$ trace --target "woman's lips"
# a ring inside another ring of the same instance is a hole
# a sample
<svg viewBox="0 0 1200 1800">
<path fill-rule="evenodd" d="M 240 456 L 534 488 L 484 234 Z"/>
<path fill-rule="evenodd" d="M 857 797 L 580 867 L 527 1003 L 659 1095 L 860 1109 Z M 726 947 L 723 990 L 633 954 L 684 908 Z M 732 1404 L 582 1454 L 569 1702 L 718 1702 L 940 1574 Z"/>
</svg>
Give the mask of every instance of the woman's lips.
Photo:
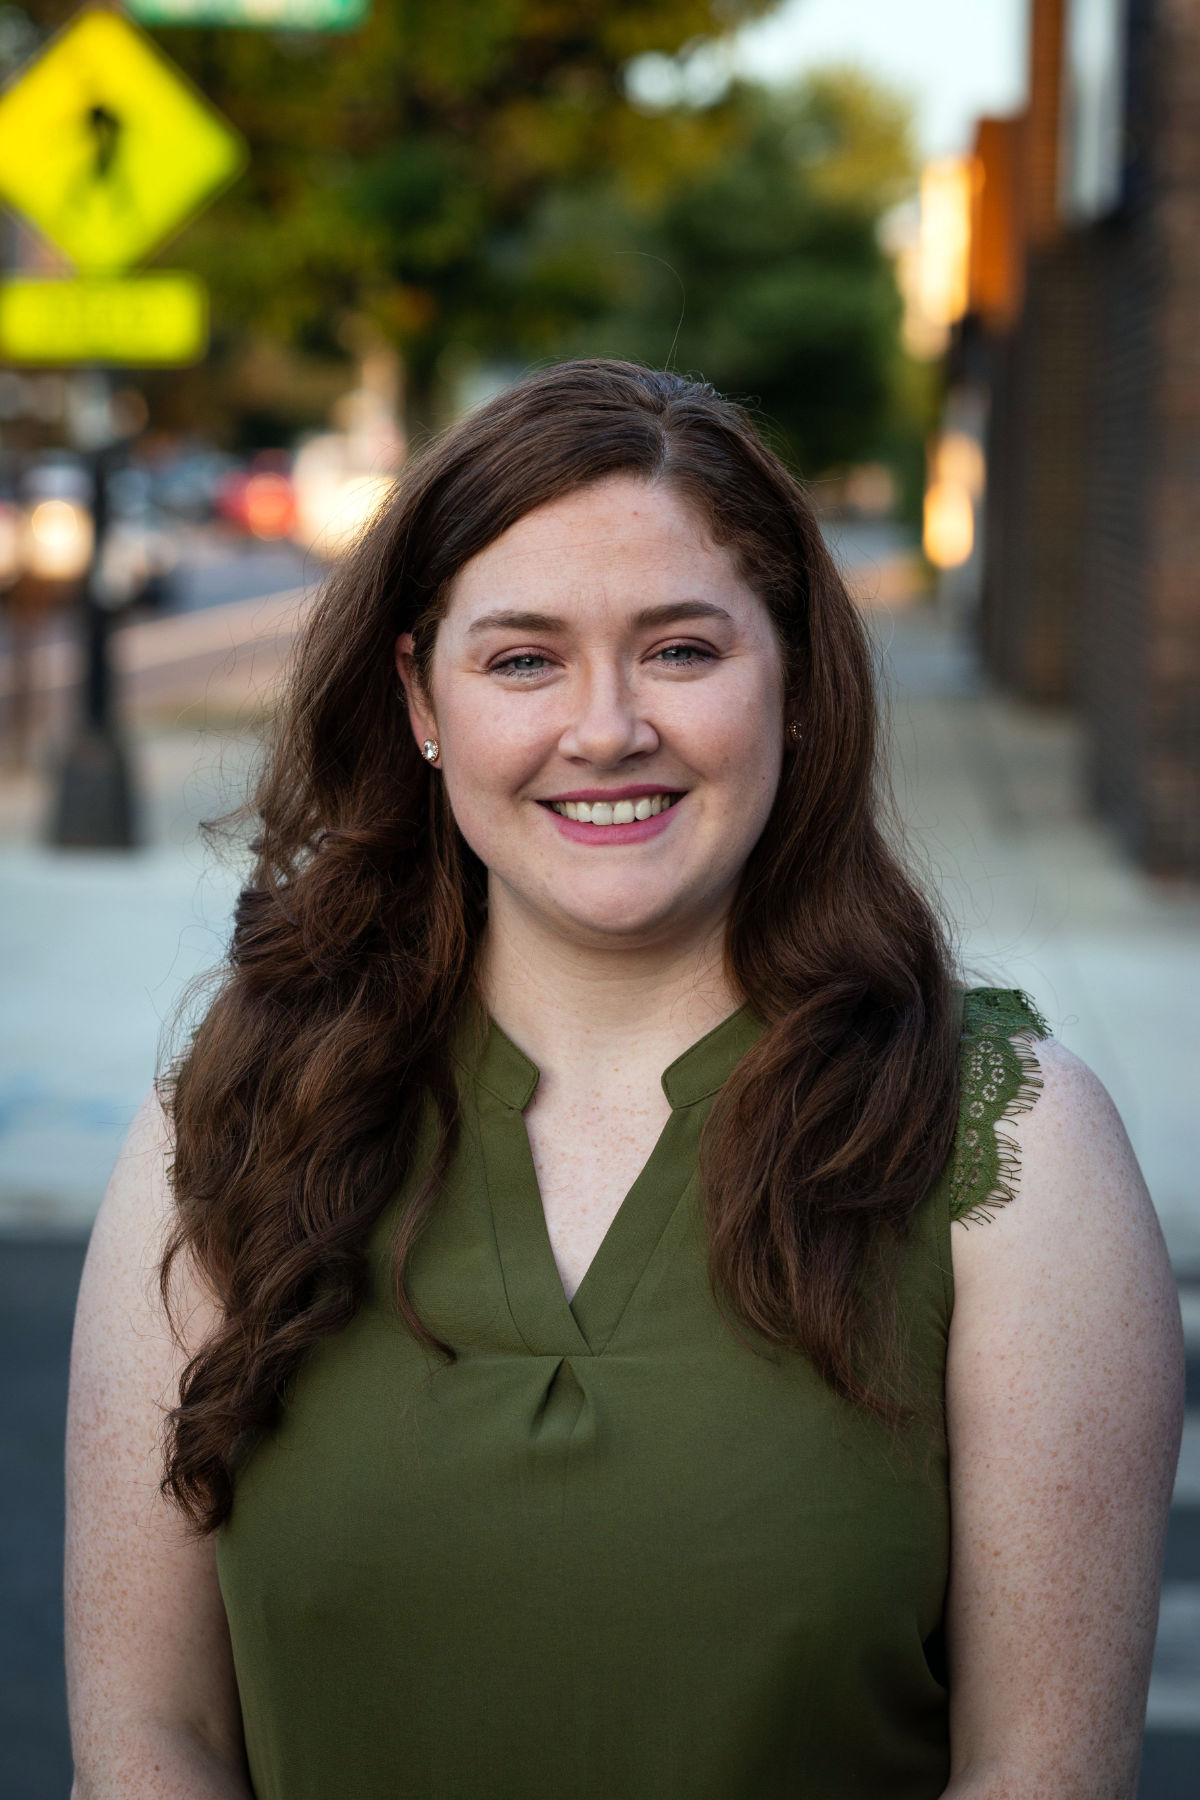
<svg viewBox="0 0 1200 1800">
<path fill-rule="evenodd" d="M 659 835 L 668 828 L 682 801 L 677 801 L 672 806 L 649 818 L 625 824 L 595 825 L 572 820 L 544 805 L 542 809 L 564 837 L 571 841 L 601 848 L 605 844 L 616 846 L 641 843 Z"/>
</svg>

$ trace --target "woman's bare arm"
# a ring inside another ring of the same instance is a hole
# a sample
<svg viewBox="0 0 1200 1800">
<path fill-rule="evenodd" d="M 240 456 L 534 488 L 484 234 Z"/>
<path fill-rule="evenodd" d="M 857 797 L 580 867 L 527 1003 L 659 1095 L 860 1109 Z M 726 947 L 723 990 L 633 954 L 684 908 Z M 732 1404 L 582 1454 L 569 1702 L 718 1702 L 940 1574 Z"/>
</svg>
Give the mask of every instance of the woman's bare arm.
<svg viewBox="0 0 1200 1800">
<path fill-rule="evenodd" d="M 211 1539 L 197 1540 L 159 1493 L 161 1426 L 185 1355 L 174 1343 L 157 1293 L 157 1264 L 168 1220 L 167 1126 L 156 1098 L 151 1095 L 134 1122 L 103 1200 L 84 1266 L 73 1339 L 67 1442 L 66 1616 L 68 1685 L 77 1800 L 250 1800 L 236 1688 Z M 187 1338 L 194 1349 L 212 1316 L 199 1285 L 183 1276 L 180 1294 Z"/>
<path fill-rule="evenodd" d="M 1099 1080 L 1061 1044 L 1037 1045 L 1046 1087 L 1032 1110 L 1006 1126 L 1021 1144 L 1018 1195 L 988 1223 L 953 1228 L 955 1299 L 948 1372 L 952 1523 L 952 1574 L 949 1613 L 953 1800 L 1134 1800 L 1153 1645 L 1163 1544 L 1182 1421 L 1183 1363 L 1178 1303 L 1157 1220 L 1118 1115 Z"/>
</svg>

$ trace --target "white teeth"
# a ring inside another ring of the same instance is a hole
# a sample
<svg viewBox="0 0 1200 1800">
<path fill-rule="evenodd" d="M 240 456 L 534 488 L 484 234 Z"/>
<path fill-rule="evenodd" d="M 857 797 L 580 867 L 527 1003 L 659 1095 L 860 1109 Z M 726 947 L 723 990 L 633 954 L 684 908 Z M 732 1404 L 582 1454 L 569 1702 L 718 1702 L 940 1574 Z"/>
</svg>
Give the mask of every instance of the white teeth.
<svg viewBox="0 0 1200 1800">
<path fill-rule="evenodd" d="M 663 793 L 652 796 L 643 796 L 636 801 L 624 800 L 615 802 L 597 801 L 590 803 L 582 801 L 549 802 L 553 810 L 570 819 L 594 825 L 626 824 L 652 817 L 669 808 L 678 797 Z"/>
</svg>

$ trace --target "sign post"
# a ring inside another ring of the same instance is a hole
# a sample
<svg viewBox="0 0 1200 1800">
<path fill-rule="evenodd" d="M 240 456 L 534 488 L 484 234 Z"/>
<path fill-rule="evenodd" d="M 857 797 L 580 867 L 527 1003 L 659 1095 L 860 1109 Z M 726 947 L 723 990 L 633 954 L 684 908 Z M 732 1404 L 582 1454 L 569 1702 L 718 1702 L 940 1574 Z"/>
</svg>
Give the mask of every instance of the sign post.
<svg viewBox="0 0 1200 1800">
<path fill-rule="evenodd" d="M 187 273 L 127 274 L 239 173 L 247 155 L 241 138 L 145 34 L 122 15 L 98 6 L 77 14 L 0 96 L 0 199 L 22 213 L 76 265 L 78 279 L 17 278 L 0 283 L 0 356 L 15 363 L 89 366 L 104 381 L 111 366 L 181 366 L 201 359 L 207 344 L 207 301 L 202 283 Z M 57 845 L 128 847 L 137 838 L 129 763 L 118 721 L 109 648 L 111 614 L 100 580 L 108 515 L 108 473 L 118 442 L 102 429 L 89 449 L 93 483 L 94 549 L 82 592 L 81 625 L 87 664 L 76 731 L 66 753 L 49 839 Z"/>
<path fill-rule="evenodd" d="M 108 523 L 108 465 L 115 447 L 111 442 L 94 446 L 89 457 L 93 496 L 94 550 L 81 595 L 81 620 L 84 656 L 84 671 L 79 716 L 61 768 L 59 785 L 49 825 L 49 842 L 60 847 L 132 848 L 139 841 L 137 809 L 129 755 L 115 707 L 115 685 L 110 653 L 112 613 L 101 587 L 101 556 Z"/>
</svg>

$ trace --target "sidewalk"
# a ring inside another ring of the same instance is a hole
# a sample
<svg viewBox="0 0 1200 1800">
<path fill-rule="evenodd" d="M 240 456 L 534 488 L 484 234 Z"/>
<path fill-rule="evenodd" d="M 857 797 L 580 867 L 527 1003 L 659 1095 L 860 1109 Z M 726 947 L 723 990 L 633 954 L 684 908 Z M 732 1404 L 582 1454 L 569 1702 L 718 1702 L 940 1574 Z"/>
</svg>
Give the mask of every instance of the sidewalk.
<svg viewBox="0 0 1200 1800">
<path fill-rule="evenodd" d="M 1133 869 L 1105 827 L 1082 811 L 1084 743 L 1070 715 L 1030 708 L 986 689 L 965 646 L 955 642 L 930 609 L 871 613 L 872 630 L 889 673 L 892 777 L 914 860 L 926 868 L 955 926 L 967 973 L 980 982 L 1024 987 L 1036 1001 L 1055 1033 L 1099 1074 L 1118 1106 L 1154 1198 L 1178 1273 L 1200 1280 L 1200 1131 L 1196 1106 L 1200 1041 L 1200 889 L 1154 881 Z"/>
<path fill-rule="evenodd" d="M 89 1226 L 131 1116 L 152 1083 L 157 1054 L 193 981 L 220 963 L 245 859 L 206 844 L 200 826 L 235 809 L 246 796 L 261 721 L 303 612 L 303 596 L 293 592 L 130 625 L 114 641 L 145 846 L 133 852 L 52 851 L 39 842 L 49 805 L 48 746 L 62 741 L 74 702 L 74 661 L 67 645 L 47 646 L 37 668 L 42 770 L 0 776 L 0 934 L 5 964 L 3 1020 L 0 1024 L 0 1231 L 77 1233 Z"/>
</svg>

